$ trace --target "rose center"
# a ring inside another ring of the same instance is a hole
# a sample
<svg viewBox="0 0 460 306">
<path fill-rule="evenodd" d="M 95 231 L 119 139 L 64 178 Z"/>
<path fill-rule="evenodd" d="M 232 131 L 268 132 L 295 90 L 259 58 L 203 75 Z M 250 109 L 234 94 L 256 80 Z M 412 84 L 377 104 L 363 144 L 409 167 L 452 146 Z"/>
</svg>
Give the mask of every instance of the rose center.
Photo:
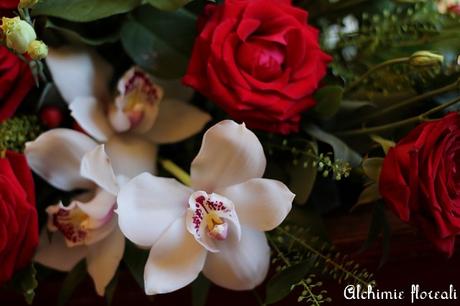
<svg viewBox="0 0 460 306">
<path fill-rule="evenodd" d="M 192 194 L 189 199 L 189 205 L 186 221 L 188 231 L 194 236 L 197 241 L 210 251 L 215 252 L 217 251 L 217 242 L 219 241 L 226 240 L 230 232 L 229 225 L 233 225 L 237 232 L 236 233 L 239 237 L 239 222 L 234 207 L 233 202 L 225 197 L 214 193 L 210 194 L 203 191 L 197 191 Z"/>
<path fill-rule="evenodd" d="M 263 81 L 270 81 L 279 77 L 282 72 L 283 72 L 285 59 L 285 48 L 280 44 L 257 39 L 249 39 L 249 40 L 241 44 L 237 51 L 236 55 L 238 64 L 243 70 L 257 79 Z"/>
</svg>

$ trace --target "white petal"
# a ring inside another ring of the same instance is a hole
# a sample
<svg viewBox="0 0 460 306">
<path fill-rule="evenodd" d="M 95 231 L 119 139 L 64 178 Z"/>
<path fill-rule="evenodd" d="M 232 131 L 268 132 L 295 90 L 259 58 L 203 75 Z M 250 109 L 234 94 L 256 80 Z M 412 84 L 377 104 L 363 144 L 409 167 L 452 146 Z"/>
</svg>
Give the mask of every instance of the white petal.
<svg viewBox="0 0 460 306">
<path fill-rule="evenodd" d="M 115 135 L 109 139 L 105 146 L 105 150 L 110 158 L 113 169 L 116 176 L 122 175 L 131 178 L 144 172 L 156 173 L 157 149 L 156 145 L 148 141 L 133 134 L 123 134 L 119 135 Z"/>
<path fill-rule="evenodd" d="M 96 292 L 101 296 L 104 295 L 106 286 L 109 284 L 118 268 L 120 262 L 123 256 L 125 244 L 125 240 L 123 235 L 117 227 L 110 235 L 103 240 L 95 244 L 88 247 L 87 266 L 88 271 L 94 282 L 96 288 Z"/>
<path fill-rule="evenodd" d="M 261 231 L 268 231 L 273 229 L 279 225 L 285 218 L 289 212 L 292 206 L 292 202 L 295 196 L 282 182 L 276 180 L 264 179 L 252 179 L 246 182 L 216 191 L 220 194 L 231 200 L 234 204 L 241 224 L 248 226 Z"/>
<path fill-rule="evenodd" d="M 159 110 L 159 114 L 156 122 L 150 131 L 147 132 L 147 137 L 156 143 L 172 143 L 181 141 L 200 132 L 211 118 L 210 115 L 189 104 L 184 103 L 178 100 L 173 100 L 168 97 L 162 101 Z"/>
<path fill-rule="evenodd" d="M 112 194 L 100 188 L 96 190 L 93 198 L 86 202 L 76 201 L 73 202 L 85 213 L 93 219 L 100 220 L 107 218 L 110 212 L 114 208 L 116 201 L 116 197 Z"/>
<path fill-rule="evenodd" d="M 117 212 L 119 216 L 119 224 L 120 228 L 126 237 L 138 245 L 149 247 L 153 245 L 170 225 L 180 216 L 184 216 L 191 190 L 173 179 L 162 178 L 153 176 L 147 173 L 143 173 L 121 187 L 117 200 L 118 206 Z"/>
<path fill-rule="evenodd" d="M 115 177 L 110 158 L 109 158 L 104 149 L 104 145 L 100 145 L 95 148 L 89 152 L 85 154 L 82 160 L 80 169 L 82 177 L 89 179 L 108 192 L 114 195 L 118 194 L 118 186 L 116 177 Z"/>
<path fill-rule="evenodd" d="M 58 49 L 50 48 L 46 61 L 52 75 L 54 81 L 64 99 L 67 103 L 71 103 L 76 97 L 95 97 L 99 100 L 105 101 L 110 97 L 108 89 L 108 83 L 110 82 L 113 72 L 112 67 L 94 51 L 83 47 L 70 47 L 66 46 Z"/>
<path fill-rule="evenodd" d="M 42 230 L 40 237 L 40 242 L 33 261 L 35 261 L 45 266 L 61 271 L 68 272 L 80 261 L 87 255 L 88 250 L 85 246 L 80 246 L 69 248 L 66 244 L 63 235 L 58 232 L 53 233 L 51 241 L 48 238 L 47 230 Z"/>
<path fill-rule="evenodd" d="M 241 183 L 250 179 L 262 177 L 265 170 L 266 160 L 262 146 L 255 134 L 246 128 L 244 124 L 240 125 L 230 120 L 225 120 L 212 127 L 205 133 L 200 151 L 192 163 L 191 169 L 192 189 L 211 192 L 218 188 Z"/>
<path fill-rule="evenodd" d="M 85 153 L 90 151 L 97 146 L 97 143 L 83 133 L 68 129 L 54 129 L 40 135 L 35 141 L 26 143 L 25 153 L 30 167 L 40 176 L 56 188 L 68 191 L 79 188 L 83 189 L 92 187 L 94 184 L 80 175 L 80 163 Z"/>
<path fill-rule="evenodd" d="M 73 117 L 78 123 L 82 129 L 97 140 L 103 142 L 107 141 L 109 137 L 114 133 L 108 121 L 107 116 L 104 110 L 104 106 L 102 102 L 97 100 L 95 97 L 79 97 L 74 99 L 69 106 L 69 108 Z"/>
<path fill-rule="evenodd" d="M 216 284 L 222 287 L 233 290 L 249 290 L 254 288 L 263 282 L 268 272 L 270 260 L 270 250 L 264 233 L 243 226 L 241 239 L 238 243 L 234 236 L 229 236 L 230 239 L 219 242 L 220 253 L 208 253 L 205 265 L 203 271 L 204 275 Z"/>
<path fill-rule="evenodd" d="M 163 88 L 165 99 L 172 99 L 176 100 L 189 102 L 193 96 L 194 92 L 192 88 L 182 85 L 182 79 L 162 79 L 153 77 L 154 82 Z"/>
<path fill-rule="evenodd" d="M 149 295 L 167 293 L 180 289 L 191 283 L 198 276 L 202 269 L 206 258 L 206 250 L 199 244 L 195 240 L 187 231 L 185 227 L 185 222 L 183 218 L 178 218 L 167 230 L 153 246 L 146 264 L 144 273 L 145 287 L 145 292 Z"/>
</svg>

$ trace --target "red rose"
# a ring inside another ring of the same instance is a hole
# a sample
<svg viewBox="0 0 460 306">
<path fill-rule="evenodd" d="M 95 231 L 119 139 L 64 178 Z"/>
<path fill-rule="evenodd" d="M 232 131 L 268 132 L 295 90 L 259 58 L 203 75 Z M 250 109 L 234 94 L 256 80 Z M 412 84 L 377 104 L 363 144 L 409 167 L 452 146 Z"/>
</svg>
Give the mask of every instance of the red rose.
<svg viewBox="0 0 460 306">
<path fill-rule="evenodd" d="M 35 206 L 35 200 L 34 185 L 32 175 L 25 158 L 22 154 L 7 151 L 6 158 L 0 158 L 0 284 L 10 279 L 15 270 L 25 267 L 30 261 L 38 244 L 38 225 L 37 212 Z"/>
<path fill-rule="evenodd" d="M 384 161 L 380 178 L 380 193 L 386 202 L 394 212 L 402 221 L 414 224 L 434 243 L 437 248 L 450 256 L 453 252 L 456 235 L 460 232 L 460 114 L 452 113 L 442 119 L 422 124 L 412 131 L 393 148 L 388 153 Z"/>
<path fill-rule="evenodd" d="M 314 106 L 315 102 L 311 96 L 326 73 L 327 63 L 331 61 L 331 57 L 321 51 L 318 41 L 318 31 L 307 24 L 307 12 L 293 6 L 289 0 L 226 0 L 223 4 L 207 7 L 204 18 L 199 19 L 199 26 L 202 30 L 196 40 L 189 66 L 183 82 L 201 92 L 213 100 L 235 119 L 244 122 L 250 127 L 284 134 L 299 131 L 300 113 Z"/>
<path fill-rule="evenodd" d="M 23 99 L 34 85 L 33 77 L 27 64 L 22 61 L 15 55 L 9 51 L 8 51 L 6 47 L 0 46 L 0 122 L 10 117 L 15 111 Z"/>
<path fill-rule="evenodd" d="M 458 4 L 454 5 L 452 5 L 448 7 L 448 11 L 451 13 L 453 13 L 459 15 L 460 15 L 460 5 Z"/>
<path fill-rule="evenodd" d="M 11 10 L 16 9 L 18 5 L 19 1 L 20 0 L 1 0 L 0 3 L 0 9 Z"/>
</svg>

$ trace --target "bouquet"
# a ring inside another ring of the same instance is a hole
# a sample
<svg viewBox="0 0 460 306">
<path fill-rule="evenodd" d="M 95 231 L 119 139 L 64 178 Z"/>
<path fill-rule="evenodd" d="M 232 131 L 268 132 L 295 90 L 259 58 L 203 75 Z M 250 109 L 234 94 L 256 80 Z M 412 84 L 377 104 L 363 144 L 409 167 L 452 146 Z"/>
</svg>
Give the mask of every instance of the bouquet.
<svg viewBox="0 0 460 306">
<path fill-rule="evenodd" d="M 123 295 L 120 275 L 131 274 L 146 296 L 170 294 L 190 285 L 194 305 L 204 305 L 213 284 L 230 290 L 254 292 L 252 304 L 269 305 L 293 299 L 306 305 L 340 304 L 341 300 L 329 293 L 323 282 L 332 280 L 341 288 L 355 287 L 368 293 L 379 288 L 373 272 L 337 249 L 323 222 L 338 215 L 351 219 L 355 213 L 373 215 L 361 252 L 378 240 L 383 248 L 380 265 L 388 264 L 392 218 L 420 232 L 426 245 L 450 258 L 454 253 L 456 236 L 460 233 L 460 116 L 458 112 L 460 81 L 460 5 L 457 1 L 389 0 L 293 0 L 1 0 L 0 13 L 0 286 L 22 293 L 29 304 L 51 274 L 63 278 L 59 304 L 64 305 L 88 274 L 96 293 L 111 303 L 117 290 Z"/>
</svg>

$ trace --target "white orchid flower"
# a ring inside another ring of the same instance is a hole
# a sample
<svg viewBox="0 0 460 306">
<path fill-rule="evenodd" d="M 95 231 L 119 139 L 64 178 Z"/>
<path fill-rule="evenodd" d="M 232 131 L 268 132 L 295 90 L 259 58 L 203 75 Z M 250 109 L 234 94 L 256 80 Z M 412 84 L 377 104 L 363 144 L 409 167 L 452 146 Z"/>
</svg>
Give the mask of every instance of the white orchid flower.
<svg viewBox="0 0 460 306">
<path fill-rule="evenodd" d="M 185 139 L 199 132 L 210 119 L 210 115 L 183 101 L 189 101 L 193 94 L 193 90 L 182 85 L 179 80 L 163 80 L 155 79 L 137 67 L 130 68 L 119 81 L 117 86 L 118 94 L 114 99 L 110 93 L 108 86 L 113 74 L 112 67 L 94 51 L 81 47 L 64 47 L 59 49 L 50 49 L 46 60 L 56 86 L 71 110 L 71 114 L 85 132 L 100 142 L 107 142 L 113 137 L 127 132 L 137 135 L 152 144 L 174 143 Z"/>
<path fill-rule="evenodd" d="M 117 198 L 118 205 L 119 227 L 126 237 L 139 246 L 151 248 L 144 275 L 146 293 L 150 295 L 172 292 L 185 286 L 193 281 L 201 271 L 213 282 L 223 287 L 236 290 L 252 289 L 265 279 L 269 266 L 270 251 L 264 232 L 271 230 L 282 222 L 290 210 L 294 196 L 284 184 L 279 181 L 261 178 L 265 170 L 266 162 L 262 146 L 256 136 L 243 125 L 228 120 L 220 123 L 211 128 L 205 133 L 201 149 L 191 165 L 191 189 L 172 179 L 156 177 L 146 173 L 141 174 L 122 186 Z"/>
<path fill-rule="evenodd" d="M 49 216 L 47 229 L 54 233 L 50 241 L 46 230 L 42 231 L 40 243 L 34 261 L 61 271 L 69 271 L 81 260 L 86 257 L 88 271 L 94 281 L 97 293 L 103 295 L 106 287 L 115 274 L 124 251 L 125 242 L 123 234 L 119 231 L 117 216 L 114 212 L 119 184 L 144 171 L 154 172 L 156 163 L 152 158 L 155 154 L 154 148 L 133 137 L 126 139 L 120 137 L 112 138 L 106 145 L 99 145 L 85 134 L 69 129 L 54 129 L 42 134 L 34 141 L 26 144 L 25 153 L 30 166 L 38 175 L 56 188 L 67 191 L 83 190 L 83 193 L 75 197 L 67 207 L 60 204 L 48 207 L 47 212 Z"/>
</svg>

